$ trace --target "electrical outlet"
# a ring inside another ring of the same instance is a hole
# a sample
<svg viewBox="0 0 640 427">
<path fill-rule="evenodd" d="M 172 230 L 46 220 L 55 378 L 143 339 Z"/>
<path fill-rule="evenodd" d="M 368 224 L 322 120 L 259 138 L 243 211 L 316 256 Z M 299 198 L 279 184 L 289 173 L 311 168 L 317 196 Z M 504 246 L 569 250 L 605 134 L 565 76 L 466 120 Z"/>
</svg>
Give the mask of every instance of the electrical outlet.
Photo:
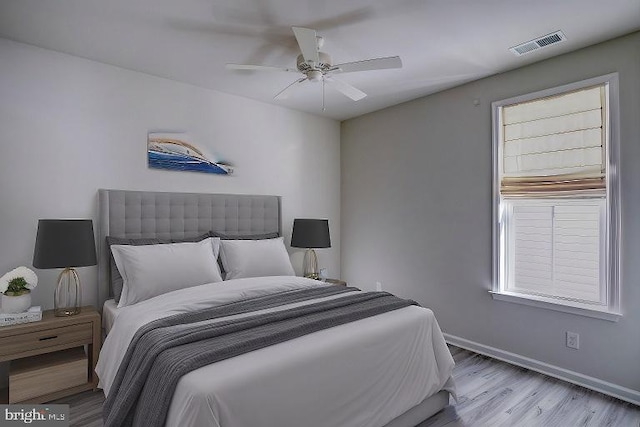
<svg viewBox="0 0 640 427">
<path fill-rule="evenodd" d="M 382 283 L 380 282 L 376 282 L 376 291 L 382 291 Z"/>
<path fill-rule="evenodd" d="M 566 334 L 566 346 L 570 348 L 577 349 L 579 349 L 579 334 L 574 332 L 567 331 Z"/>
</svg>

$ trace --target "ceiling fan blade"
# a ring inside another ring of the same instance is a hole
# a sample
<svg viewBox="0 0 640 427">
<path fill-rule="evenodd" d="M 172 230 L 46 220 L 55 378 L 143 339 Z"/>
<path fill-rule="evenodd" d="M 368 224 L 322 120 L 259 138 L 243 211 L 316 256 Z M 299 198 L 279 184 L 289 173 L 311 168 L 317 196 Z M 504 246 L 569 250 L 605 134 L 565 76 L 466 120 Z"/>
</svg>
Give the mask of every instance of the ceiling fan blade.
<svg viewBox="0 0 640 427">
<path fill-rule="evenodd" d="M 228 63 L 225 68 L 232 70 L 241 70 L 264 71 L 269 71 L 274 72 L 272 71 L 285 72 L 300 72 L 296 69 L 275 67 L 269 66 L 254 65 L 244 64 L 238 64 Z"/>
<path fill-rule="evenodd" d="M 288 96 L 289 90 L 294 86 L 307 80 L 307 79 L 306 75 L 305 77 L 299 79 L 293 82 L 287 86 L 282 90 L 274 96 L 274 99 L 286 99 Z"/>
<path fill-rule="evenodd" d="M 353 100 L 357 101 L 367 96 L 365 93 L 354 87 L 346 83 L 339 80 L 336 80 L 330 77 L 325 76 L 324 80 L 332 87 Z"/>
<path fill-rule="evenodd" d="M 291 27 L 294 33 L 304 59 L 307 63 L 312 62 L 317 65 L 320 62 L 318 52 L 317 38 L 315 30 L 299 27 Z"/>
<path fill-rule="evenodd" d="M 377 70 L 385 69 L 402 68 L 402 62 L 399 56 L 378 58 L 360 61 L 338 64 L 333 67 L 336 72 L 341 72 L 343 73 L 360 71 Z"/>
</svg>

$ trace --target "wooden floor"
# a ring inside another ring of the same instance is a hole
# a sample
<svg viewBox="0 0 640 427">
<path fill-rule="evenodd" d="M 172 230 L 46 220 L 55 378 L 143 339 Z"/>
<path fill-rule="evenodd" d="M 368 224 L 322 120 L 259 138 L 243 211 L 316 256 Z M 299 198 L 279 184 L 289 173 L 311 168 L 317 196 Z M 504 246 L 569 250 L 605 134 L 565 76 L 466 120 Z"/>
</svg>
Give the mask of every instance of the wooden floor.
<svg viewBox="0 0 640 427">
<path fill-rule="evenodd" d="M 502 427 L 534 427 L 541 426 L 562 427 L 585 426 L 640 427 L 640 407 L 584 388 L 459 348 L 449 346 L 455 361 L 454 377 L 457 386 L 458 402 L 445 409 L 418 427 Z"/>
<path fill-rule="evenodd" d="M 418 427 L 538 427 L 608 426 L 617 427 L 640 427 L 640 407 L 610 397 L 602 394 L 452 346 L 450 350 L 456 362 L 454 373 L 459 400 L 422 424 Z M 102 406 L 104 399 L 101 392 L 85 392 L 53 403 L 70 404 L 71 426 L 102 427 Z M 281 426 L 286 427 L 303 427 L 299 426 Z"/>
</svg>

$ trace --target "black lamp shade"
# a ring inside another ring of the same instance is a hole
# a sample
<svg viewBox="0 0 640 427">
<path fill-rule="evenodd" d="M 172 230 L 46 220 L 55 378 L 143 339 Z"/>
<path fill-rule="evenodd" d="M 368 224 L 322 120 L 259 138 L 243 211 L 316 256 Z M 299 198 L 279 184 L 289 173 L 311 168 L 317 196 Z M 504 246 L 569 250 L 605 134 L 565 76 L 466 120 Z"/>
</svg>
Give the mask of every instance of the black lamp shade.
<svg viewBox="0 0 640 427">
<path fill-rule="evenodd" d="M 97 264 L 92 220 L 63 220 L 43 219 L 39 220 L 33 260 L 33 267 L 41 269 L 75 267 L 90 266 Z"/>
<path fill-rule="evenodd" d="M 294 219 L 291 245 L 292 247 L 307 248 L 327 248 L 331 247 L 328 220 L 326 219 Z"/>
</svg>

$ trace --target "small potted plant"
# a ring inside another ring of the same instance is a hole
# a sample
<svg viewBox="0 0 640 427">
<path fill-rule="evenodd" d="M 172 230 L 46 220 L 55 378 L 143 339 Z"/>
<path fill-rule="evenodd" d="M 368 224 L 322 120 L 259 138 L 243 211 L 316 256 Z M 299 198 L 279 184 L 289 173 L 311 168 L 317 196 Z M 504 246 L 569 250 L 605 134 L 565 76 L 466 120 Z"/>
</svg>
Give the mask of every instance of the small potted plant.
<svg viewBox="0 0 640 427">
<path fill-rule="evenodd" d="M 0 310 L 4 313 L 18 313 L 26 311 L 31 305 L 31 290 L 37 286 L 38 279 L 34 271 L 26 267 L 22 266 L 10 271 L 0 278 L 0 285 L 1 301 Z"/>
</svg>

